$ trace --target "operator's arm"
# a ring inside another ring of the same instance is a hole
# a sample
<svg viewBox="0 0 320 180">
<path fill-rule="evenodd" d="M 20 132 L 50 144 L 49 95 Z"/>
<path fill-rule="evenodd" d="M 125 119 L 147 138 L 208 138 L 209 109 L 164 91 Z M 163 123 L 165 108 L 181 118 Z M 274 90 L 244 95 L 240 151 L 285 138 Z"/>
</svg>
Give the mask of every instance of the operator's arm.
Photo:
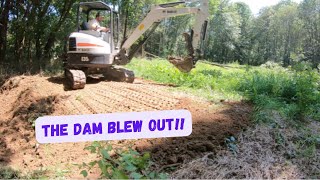
<svg viewBox="0 0 320 180">
<path fill-rule="evenodd" d="M 109 32 L 110 30 L 109 28 L 100 26 L 100 25 L 97 21 L 93 20 L 92 19 L 89 23 L 90 30 L 101 32 Z"/>
<path fill-rule="evenodd" d="M 111 30 L 109 28 L 100 26 L 100 24 L 98 23 L 94 23 L 92 26 L 93 30 L 100 32 L 108 32 Z"/>
<path fill-rule="evenodd" d="M 109 28 L 105 27 L 99 27 L 97 30 L 97 31 L 102 32 L 109 32 L 111 30 Z"/>
</svg>

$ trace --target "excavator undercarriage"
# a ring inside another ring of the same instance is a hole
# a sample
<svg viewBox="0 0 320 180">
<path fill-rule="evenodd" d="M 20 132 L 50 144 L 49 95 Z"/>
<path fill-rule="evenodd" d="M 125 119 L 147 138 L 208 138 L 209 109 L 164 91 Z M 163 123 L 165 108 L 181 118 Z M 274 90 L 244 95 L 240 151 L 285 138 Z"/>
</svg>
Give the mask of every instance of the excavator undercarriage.
<svg viewBox="0 0 320 180">
<path fill-rule="evenodd" d="M 65 77 L 66 77 L 68 81 L 68 85 L 71 89 L 75 90 L 84 88 L 87 82 L 87 78 L 89 75 L 96 74 L 101 74 L 103 75 L 105 80 L 112 81 L 120 82 L 133 83 L 135 78 L 134 72 L 121 67 L 111 66 L 110 67 L 101 69 L 79 69 L 65 68 Z"/>
</svg>

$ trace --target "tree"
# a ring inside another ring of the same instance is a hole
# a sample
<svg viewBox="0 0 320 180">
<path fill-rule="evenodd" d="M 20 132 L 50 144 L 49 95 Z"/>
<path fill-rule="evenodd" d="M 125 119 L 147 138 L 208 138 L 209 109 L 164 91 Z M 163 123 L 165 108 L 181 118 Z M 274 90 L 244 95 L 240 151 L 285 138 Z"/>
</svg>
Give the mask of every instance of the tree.
<svg viewBox="0 0 320 180">
<path fill-rule="evenodd" d="M 242 64 L 249 64 L 249 62 L 252 46 L 251 38 L 251 34 L 250 30 L 252 26 L 252 13 L 249 6 L 248 5 L 244 3 L 238 2 L 239 3 L 235 3 L 234 7 L 237 13 L 239 14 L 240 18 L 240 37 L 236 43 L 235 44 L 236 49 L 235 54 L 235 60 L 239 61 L 241 65 Z"/>
<path fill-rule="evenodd" d="M 305 60 L 310 60 L 313 64 L 316 67 L 320 62 L 320 0 L 304 0 L 301 4 L 299 8 L 299 16 L 302 21 L 303 25 L 304 38 L 303 41 L 303 48 L 304 52 Z"/>
<path fill-rule="evenodd" d="M 5 62 L 5 58 L 7 47 L 7 35 L 9 19 L 9 13 L 13 7 L 12 2 L 13 1 L 9 1 L 1 0 L 0 9 L 1 9 L 0 18 L 0 65 Z"/>
</svg>

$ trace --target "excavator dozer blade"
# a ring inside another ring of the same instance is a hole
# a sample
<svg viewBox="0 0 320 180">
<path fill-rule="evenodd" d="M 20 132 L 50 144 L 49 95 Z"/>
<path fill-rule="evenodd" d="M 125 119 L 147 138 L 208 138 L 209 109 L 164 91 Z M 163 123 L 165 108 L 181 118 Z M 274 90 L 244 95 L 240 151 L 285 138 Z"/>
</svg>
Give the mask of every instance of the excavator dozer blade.
<svg viewBox="0 0 320 180">
<path fill-rule="evenodd" d="M 187 57 L 183 59 L 184 58 L 176 57 L 169 57 L 169 62 L 172 64 L 178 69 L 182 72 L 187 73 L 188 73 L 194 68 L 193 59 L 192 57 Z"/>
<path fill-rule="evenodd" d="M 105 76 L 106 80 L 114 81 L 119 82 L 133 83 L 135 78 L 134 72 L 126 69 L 125 68 L 117 67 L 110 67 L 110 68 L 106 70 L 103 74 Z"/>
</svg>

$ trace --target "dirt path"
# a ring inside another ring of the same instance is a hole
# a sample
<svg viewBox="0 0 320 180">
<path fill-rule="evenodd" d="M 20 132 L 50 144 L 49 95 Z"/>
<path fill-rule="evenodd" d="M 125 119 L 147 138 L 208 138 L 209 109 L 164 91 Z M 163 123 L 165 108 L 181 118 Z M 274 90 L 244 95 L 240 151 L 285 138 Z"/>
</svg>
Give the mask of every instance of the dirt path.
<svg viewBox="0 0 320 180">
<path fill-rule="evenodd" d="M 50 115 L 67 115 L 90 114 L 120 112 L 183 109 L 187 109 L 192 112 L 194 125 L 192 135 L 185 138 L 174 138 L 150 139 L 130 141 L 115 141 L 111 143 L 123 146 L 133 143 L 135 148 L 140 151 L 151 151 L 153 159 L 159 167 L 163 165 L 188 162 L 196 157 L 200 157 L 207 152 L 213 152 L 221 149 L 225 138 L 238 133 L 249 124 L 249 118 L 251 110 L 250 106 L 244 103 L 229 103 L 218 109 L 212 104 L 208 102 L 197 101 L 179 93 L 179 95 L 168 91 L 168 87 L 139 79 L 133 84 L 109 82 L 102 82 L 95 80 L 91 80 L 84 90 L 72 91 L 65 91 L 63 84 L 63 79 L 58 77 L 54 78 L 48 78 L 36 76 L 22 77 L 18 87 L 3 91 L 0 95 L 0 164 L 11 166 L 26 173 L 30 173 L 36 170 L 47 170 L 51 177 L 58 177 L 62 176 L 80 178 L 79 172 L 73 164 L 80 164 L 97 158 L 83 148 L 90 143 L 73 143 L 38 146 L 34 135 L 34 129 L 31 122 L 39 116 Z"/>
</svg>

